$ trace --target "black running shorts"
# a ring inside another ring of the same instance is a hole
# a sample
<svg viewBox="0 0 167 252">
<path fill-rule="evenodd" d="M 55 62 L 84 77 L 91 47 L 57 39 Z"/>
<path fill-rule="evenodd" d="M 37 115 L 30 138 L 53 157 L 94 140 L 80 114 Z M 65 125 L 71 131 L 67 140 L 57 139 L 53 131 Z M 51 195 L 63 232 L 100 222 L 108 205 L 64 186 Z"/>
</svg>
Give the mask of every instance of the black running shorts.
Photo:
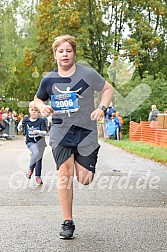
<svg viewBox="0 0 167 252">
<path fill-rule="evenodd" d="M 57 165 L 57 171 L 61 165 L 69 158 L 70 158 L 73 153 L 74 155 L 74 160 L 78 162 L 79 164 L 93 173 L 95 173 L 95 167 L 97 162 L 98 154 L 98 153 L 100 146 L 97 148 L 90 154 L 86 156 L 82 156 L 78 151 L 77 148 L 64 147 L 64 146 L 59 145 L 52 149 L 53 156 L 55 161 Z"/>
</svg>

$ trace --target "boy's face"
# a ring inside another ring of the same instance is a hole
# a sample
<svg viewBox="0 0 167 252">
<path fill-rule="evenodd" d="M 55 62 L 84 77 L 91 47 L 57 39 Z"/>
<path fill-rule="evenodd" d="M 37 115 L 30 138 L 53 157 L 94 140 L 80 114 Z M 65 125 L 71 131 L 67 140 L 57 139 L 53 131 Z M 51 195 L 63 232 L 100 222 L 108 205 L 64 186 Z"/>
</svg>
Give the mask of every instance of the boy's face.
<svg viewBox="0 0 167 252">
<path fill-rule="evenodd" d="M 56 52 L 55 53 L 55 58 L 59 67 L 62 68 L 67 69 L 67 70 L 71 68 L 73 66 L 75 58 L 75 54 L 73 49 L 70 43 L 66 42 L 62 43 L 59 47 L 58 45 Z"/>
<path fill-rule="evenodd" d="M 34 119 L 38 118 L 39 114 L 38 109 L 35 107 L 30 107 L 29 110 L 30 116 L 33 120 Z"/>
</svg>

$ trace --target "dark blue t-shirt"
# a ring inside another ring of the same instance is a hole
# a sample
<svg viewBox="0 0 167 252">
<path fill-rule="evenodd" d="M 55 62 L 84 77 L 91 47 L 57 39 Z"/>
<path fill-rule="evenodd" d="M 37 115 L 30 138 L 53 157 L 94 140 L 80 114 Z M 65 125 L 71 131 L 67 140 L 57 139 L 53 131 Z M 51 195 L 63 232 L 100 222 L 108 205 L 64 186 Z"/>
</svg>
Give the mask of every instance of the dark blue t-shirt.
<svg viewBox="0 0 167 252">
<path fill-rule="evenodd" d="M 35 142 L 33 143 L 40 141 L 38 140 L 45 139 L 41 136 L 37 135 L 32 132 L 35 130 L 46 131 L 46 123 L 44 118 L 38 118 L 34 121 L 31 121 L 29 116 L 28 116 L 24 118 L 22 122 L 23 128 L 23 133 L 26 137 L 26 144 L 30 142 Z"/>
</svg>

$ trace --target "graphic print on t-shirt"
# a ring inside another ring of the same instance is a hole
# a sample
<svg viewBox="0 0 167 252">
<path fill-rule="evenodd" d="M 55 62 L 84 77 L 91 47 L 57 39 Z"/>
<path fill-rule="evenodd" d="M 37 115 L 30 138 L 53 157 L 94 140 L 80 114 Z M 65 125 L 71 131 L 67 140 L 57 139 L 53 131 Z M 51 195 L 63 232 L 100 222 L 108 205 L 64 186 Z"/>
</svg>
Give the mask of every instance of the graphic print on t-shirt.
<svg viewBox="0 0 167 252">
<path fill-rule="evenodd" d="M 74 112 L 78 111 L 79 108 L 78 103 L 78 98 L 77 98 L 75 93 L 69 93 L 71 94 L 66 93 L 64 94 L 56 95 L 52 95 L 51 98 L 51 104 L 53 109 L 58 113 L 63 113 Z"/>
<path fill-rule="evenodd" d="M 56 113 L 68 113 L 70 117 L 70 112 L 75 112 L 79 110 L 78 98 L 83 98 L 81 95 L 89 86 L 82 78 L 71 90 L 69 86 L 65 88 L 67 89 L 65 90 L 61 90 L 57 87 L 56 82 L 53 86 L 54 92 L 55 94 L 55 90 L 59 92 L 59 94 L 57 94 L 51 95 L 51 104 L 53 108 Z"/>
<path fill-rule="evenodd" d="M 35 134 L 34 131 L 35 130 L 40 130 L 40 129 L 39 125 L 38 127 L 31 126 L 31 128 L 27 123 L 27 128 L 28 136 L 31 138 L 37 137 L 39 134 Z"/>
<path fill-rule="evenodd" d="M 70 87 L 67 87 L 65 91 L 60 90 L 56 85 L 55 88 L 60 94 L 56 95 L 51 95 L 51 104 L 55 112 L 56 111 L 58 113 L 67 113 L 74 112 L 78 111 L 79 107 L 78 102 L 77 93 L 77 92 L 81 90 L 82 88 L 77 89 L 79 90 L 72 91 L 71 92 Z"/>
</svg>

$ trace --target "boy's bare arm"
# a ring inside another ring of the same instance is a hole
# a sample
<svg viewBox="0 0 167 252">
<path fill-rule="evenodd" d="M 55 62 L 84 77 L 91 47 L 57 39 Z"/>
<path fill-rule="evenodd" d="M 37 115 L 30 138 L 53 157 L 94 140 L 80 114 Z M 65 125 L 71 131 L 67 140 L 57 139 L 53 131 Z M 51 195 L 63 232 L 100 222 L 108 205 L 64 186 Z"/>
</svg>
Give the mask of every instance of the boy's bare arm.
<svg viewBox="0 0 167 252">
<path fill-rule="evenodd" d="M 35 105 L 43 116 L 48 116 L 53 113 L 53 109 L 50 105 L 46 105 L 45 102 L 40 99 L 36 96 L 34 98 Z"/>
</svg>

